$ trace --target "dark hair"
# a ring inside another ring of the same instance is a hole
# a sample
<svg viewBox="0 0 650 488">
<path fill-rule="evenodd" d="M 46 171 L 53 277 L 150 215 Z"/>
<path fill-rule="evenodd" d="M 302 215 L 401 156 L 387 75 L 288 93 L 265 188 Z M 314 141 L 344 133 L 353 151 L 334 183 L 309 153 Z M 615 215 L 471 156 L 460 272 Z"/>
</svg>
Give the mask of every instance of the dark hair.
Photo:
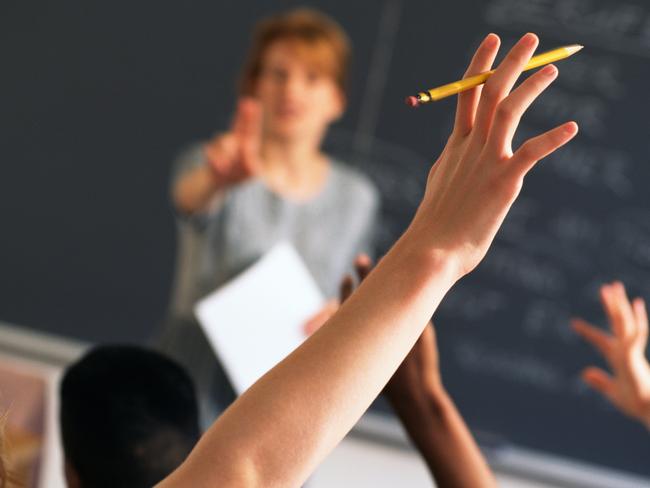
<svg viewBox="0 0 650 488">
<path fill-rule="evenodd" d="M 163 479 L 182 463 L 200 437 L 197 402 L 193 383 L 187 373 L 176 363 L 159 353 L 134 346 L 101 346 L 94 349 L 66 370 L 60 389 L 60 418 L 63 447 L 67 462 L 75 469 L 83 488 L 120 487 L 124 488 L 151 487 Z"/>
</svg>

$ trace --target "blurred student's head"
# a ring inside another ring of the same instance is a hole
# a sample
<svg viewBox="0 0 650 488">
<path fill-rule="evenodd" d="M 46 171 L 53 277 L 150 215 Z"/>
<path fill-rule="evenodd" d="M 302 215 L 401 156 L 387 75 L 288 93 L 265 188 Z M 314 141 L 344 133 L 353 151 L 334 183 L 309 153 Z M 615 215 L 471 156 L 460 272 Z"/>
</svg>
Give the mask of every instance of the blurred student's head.
<svg viewBox="0 0 650 488">
<path fill-rule="evenodd" d="M 124 488 L 151 487 L 171 473 L 187 456 L 199 438 L 198 410 L 194 387 L 190 378 L 181 367 L 161 354 L 134 346 L 102 346 L 94 349 L 66 370 L 60 389 L 60 419 L 67 481 L 70 488 L 87 488 L 120 487 Z"/>
<path fill-rule="evenodd" d="M 255 29 L 251 47 L 240 80 L 240 95 L 257 97 L 264 110 L 264 131 L 273 138 L 297 139 L 322 136 L 329 124 L 341 116 L 345 107 L 345 96 L 350 55 L 350 44 L 343 30 L 335 21 L 323 14 L 309 9 L 298 9 L 264 19 L 258 23 Z"/>
</svg>

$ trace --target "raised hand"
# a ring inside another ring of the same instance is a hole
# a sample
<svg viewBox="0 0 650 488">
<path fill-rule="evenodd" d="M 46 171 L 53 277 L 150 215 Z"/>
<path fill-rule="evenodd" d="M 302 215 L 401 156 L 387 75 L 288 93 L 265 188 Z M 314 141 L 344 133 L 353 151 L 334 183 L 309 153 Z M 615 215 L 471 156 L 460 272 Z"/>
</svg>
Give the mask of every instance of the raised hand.
<svg viewBox="0 0 650 488">
<path fill-rule="evenodd" d="M 241 182 L 258 174 L 260 170 L 260 158 L 259 153 L 260 147 L 262 116 L 261 108 L 258 102 L 251 98 L 244 98 L 239 101 L 235 117 L 230 131 L 219 135 L 205 145 L 204 150 L 207 163 L 211 169 L 216 183 L 222 188 Z"/>
<path fill-rule="evenodd" d="M 250 486 L 300 486 L 358 420 L 413 347 L 434 311 L 454 282 L 474 268 L 481 261 L 520 189 L 525 175 L 536 162 L 570 140 L 577 132 L 577 125 L 571 121 L 526 142 L 513 153 L 511 146 L 512 136 L 524 111 L 558 74 L 553 66 L 542 69 L 513 90 L 513 85 L 538 44 L 537 37 L 529 33 L 518 42 L 483 87 L 461 95 L 453 133 L 428 178 L 425 195 L 410 227 L 330 320 L 248 390 L 206 432 L 184 464 L 162 485 L 167 486 L 224 486 L 246 484 Z M 426 424 L 415 428 L 420 448 L 431 454 L 432 470 L 450 486 L 459 475 L 471 487 L 493 482 L 490 473 L 457 411 L 438 395 L 439 403 L 417 405 L 418 411 L 431 410 Z M 488 68 L 498 51 L 498 37 L 489 35 L 478 50 L 468 71 Z M 417 420 L 419 415 L 404 417 Z"/>
<path fill-rule="evenodd" d="M 557 76 L 558 70 L 552 65 L 547 66 L 526 79 L 518 88 L 512 89 L 523 68 L 536 49 L 539 39 L 533 34 L 526 34 L 511 50 L 485 85 L 460 95 L 454 129 L 442 154 L 430 171 L 425 196 L 411 226 L 417 232 L 418 238 L 430 241 L 432 249 L 456 260 L 458 278 L 471 271 L 484 256 L 499 227 L 520 190 L 524 176 L 537 162 L 570 140 L 577 132 L 577 124 L 569 122 L 527 141 L 513 153 L 511 146 L 513 136 L 523 114 L 530 105 Z M 468 69 L 473 74 L 489 69 L 497 53 L 499 41 L 496 35 L 489 35 L 478 49 Z"/>
<path fill-rule="evenodd" d="M 581 319 L 574 319 L 571 324 L 576 332 L 599 351 L 611 369 L 612 375 L 596 367 L 588 367 L 583 371 L 582 376 L 585 382 L 604 396 L 622 412 L 640 421 L 650 428 L 650 366 L 645 355 L 648 336 L 648 319 L 644 299 L 637 298 L 630 302 L 621 281 L 601 286 L 600 298 L 609 321 L 611 335 Z"/>
</svg>

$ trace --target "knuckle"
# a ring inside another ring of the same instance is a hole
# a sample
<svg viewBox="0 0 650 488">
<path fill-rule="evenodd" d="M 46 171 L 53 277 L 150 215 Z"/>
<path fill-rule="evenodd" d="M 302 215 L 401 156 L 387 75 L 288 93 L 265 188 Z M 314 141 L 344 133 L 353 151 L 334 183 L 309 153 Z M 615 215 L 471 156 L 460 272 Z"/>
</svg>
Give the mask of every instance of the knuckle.
<svg viewBox="0 0 650 488">
<path fill-rule="evenodd" d="M 526 52 L 518 52 L 514 58 L 514 60 L 517 64 L 518 65 L 525 65 L 530 57 L 530 55 Z"/>
<path fill-rule="evenodd" d="M 516 114 L 516 110 L 512 102 L 507 99 L 500 103 L 497 109 L 497 113 L 500 118 L 506 120 L 510 120 L 514 118 Z"/>
<path fill-rule="evenodd" d="M 455 126 L 447 140 L 445 147 L 449 147 L 454 148 L 460 146 L 465 138 L 465 133 L 464 135 L 461 128 Z"/>
<path fill-rule="evenodd" d="M 529 141 L 528 141 L 523 144 L 522 145 L 517 152 L 518 152 L 520 158 L 524 160 L 528 160 L 532 159 L 533 155 L 533 142 Z"/>
<path fill-rule="evenodd" d="M 482 98 L 486 98 L 489 101 L 494 101 L 498 99 L 499 95 L 499 90 L 497 86 L 493 80 L 492 84 L 491 82 L 486 83 L 482 91 Z M 495 78 L 493 78 L 489 81 L 491 81 Z"/>
</svg>

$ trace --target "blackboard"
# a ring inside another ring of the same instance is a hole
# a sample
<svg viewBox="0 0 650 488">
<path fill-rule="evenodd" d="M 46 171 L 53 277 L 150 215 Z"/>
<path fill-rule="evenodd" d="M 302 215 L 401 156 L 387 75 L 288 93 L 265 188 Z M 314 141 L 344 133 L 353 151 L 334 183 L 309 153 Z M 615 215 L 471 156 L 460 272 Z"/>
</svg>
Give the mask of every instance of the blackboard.
<svg viewBox="0 0 650 488">
<path fill-rule="evenodd" d="M 449 293 L 436 314 L 444 380 L 473 428 L 492 442 L 510 444 L 650 476 L 650 439 L 646 428 L 615 411 L 604 399 L 584 386 L 577 375 L 588 364 L 602 365 L 602 360 L 570 330 L 569 319 L 577 315 L 607 326 L 598 299 L 598 286 L 607 280 L 622 279 L 632 294 L 650 298 L 650 196 L 646 186 L 650 180 L 650 124 L 647 117 L 650 99 L 644 88 L 650 78 L 650 5 L 642 2 L 496 0 L 459 4 L 455 15 L 434 5 L 405 3 L 385 94 L 391 98 L 383 102 L 376 135 L 382 142 L 371 150 L 365 169 L 375 177 L 390 202 L 385 213 L 395 224 L 384 244 L 398 236 L 416 205 L 427 165 L 441 149 L 453 120 L 453 100 L 421 108 L 415 113 L 400 106 L 398 96 L 456 79 L 473 49 L 487 31 L 498 32 L 507 47 L 528 30 L 541 35 L 540 51 L 577 42 L 587 47 L 573 59 L 558 63 L 560 78 L 533 106 L 522 123 L 516 143 L 568 120 L 577 120 L 582 131 L 575 141 L 544 161 L 527 177 L 522 193 L 482 265 Z"/>
<path fill-rule="evenodd" d="M 414 110 L 403 105 L 404 96 L 459 78 L 478 41 L 490 30 L 500 35 L 506 48 L 528 30 L 541 36 L 540 51 L 575 42 L 586 46 L 580 54 L 558 64 L 560 78 L 528 111 L 517 141 L 573 118 L 582 130 L 573 143 L 542 162 L 527 178 L 525 188 L 483 264 L 449 293 L 436 316 L 445 382 L 473 429 L 484 438 L 650 477 L 650 437 L 644 428 L 621 415 L 577 380 L 581 367 L 602 362 L 569 331 L 568 318 L 575 315 L 606 325 L 596 296 L 599 283 L 616 278 L 624 280 L 633 294 L 650 298 L 650 191 L 649 143 L 650 5 L 640 0 L 504 0 L 443 2 L 387 0 L 383 2 L 318 1 L 310 3 L 339 19 L 353 40 L 355 54 L 348 112 L 328 136 L 326 148 L 363 168 L 377 183 L 385 199 L 378 249 L 385 250 L 403 230 L 419 200 L 429 166 L 443 146 L 453 119 L 453 99 Z M 0 319 L 89 341 L 144 341 L 154 333 L 165 312 L 173 271 L 175 225 L 167 199 L 170 164 L 181 148 L 227 125 L 234 102 L 234 80 L 255 19 L 298 2 L 261 1 L 231 5 L 209 1 L 21 2 L 10 0 L 0 6 L 1 107 L 0 114 L 0 216 L 4 231 L 0 244 Z"/>
</svg>

